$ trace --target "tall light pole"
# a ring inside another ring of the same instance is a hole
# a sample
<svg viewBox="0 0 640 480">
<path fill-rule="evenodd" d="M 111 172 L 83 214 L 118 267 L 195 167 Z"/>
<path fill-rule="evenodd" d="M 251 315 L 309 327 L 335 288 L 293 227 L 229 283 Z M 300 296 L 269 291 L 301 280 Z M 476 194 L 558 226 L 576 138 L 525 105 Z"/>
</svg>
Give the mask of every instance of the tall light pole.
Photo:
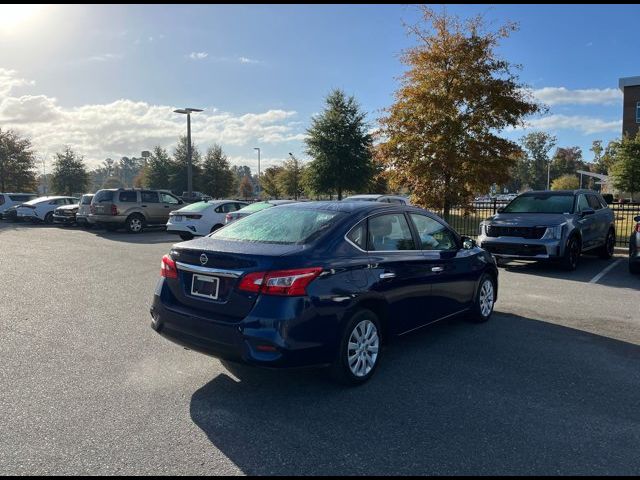
<svg viewBox="0 0 640 480">
<path fill-rule="evenodd" d="M 258 156 L 258 184 L 257 182 L 258 190 L 258 198 L 262 198 L 260 196 L 261 192 L 260 177 L 260 155 L 261 151 L 259 147 L 254 147 L 254 150 L 257 150 Z"/>
<path fill-rule="evenodd" d="M 192 158 L 191 135 L 191 129 L 190 114 L 194 112 L 202 112 L 202 109 L 190 108 L 186 108 L 182 109 L 178 109 L 174 110 L 174 113 L 187 114 L 187 155 L 188 165 L 187 172 L 188 192 L 187 194 L 190 199 L 192 196 L 193 183 L 192 172 Z"/>
</svg>

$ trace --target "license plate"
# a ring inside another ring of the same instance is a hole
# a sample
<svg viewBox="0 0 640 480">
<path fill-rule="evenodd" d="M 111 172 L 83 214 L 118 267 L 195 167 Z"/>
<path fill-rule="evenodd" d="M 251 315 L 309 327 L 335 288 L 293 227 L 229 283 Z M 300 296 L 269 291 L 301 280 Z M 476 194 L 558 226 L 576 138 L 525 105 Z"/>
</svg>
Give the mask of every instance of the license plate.
<svg viewBox="0 0 640 480">
<path fill-rule="evenodd" d="M 181 222 L 183 220 L 183 216 L 177 215 L 175 216 L 173 216 L 173 221 L 176 222 Z"/>
<path fill-rule="evenodd" d="M 192 279 L 191 294 L 195 296 L 200 296 L 206 298 L 215 300 L 218 298 L 219 282 L 219 278 L 210 276 L 206 276 L 194 274 Z"/>
</svg>

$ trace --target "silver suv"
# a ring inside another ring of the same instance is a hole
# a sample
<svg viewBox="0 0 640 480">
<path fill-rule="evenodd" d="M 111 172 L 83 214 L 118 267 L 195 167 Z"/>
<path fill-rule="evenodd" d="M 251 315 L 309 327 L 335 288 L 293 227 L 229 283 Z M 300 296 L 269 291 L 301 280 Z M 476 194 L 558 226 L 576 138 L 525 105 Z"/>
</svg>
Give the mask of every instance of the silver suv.
<svg viewBox="0 0 640 480">
<path fill-rule="evenodd" d="M 539 260 L 559 260 L 567 270 L 574 270 L 577 266 L 580 254 L 587 251 L 595 251 L 603 258 L 609 259 L 613 254 L 616 238 L 613 213 L 599 193 L 589 190 L 572 190 L 570 191 L 533 191 L 519 195 L 505 207 L 498 210 L 498 214 L 481 222 L 478 243 L 481 247 L 494 255 L 498 261 L 509 258 Z"/>
<path fill-rule="evenodd" d="M 104 189 L 98 191 L 91 201 L 90 213 L 88 219 L 89 223 L 105 227 L 108 231 L 123 227 L 131 233 L 140 233 L 147 225 L 165 225 L 168 221 L 170 212 L 181 207 L 184 202 L 173 194 L 163 190 L 125 189 Z"/>
</svg>

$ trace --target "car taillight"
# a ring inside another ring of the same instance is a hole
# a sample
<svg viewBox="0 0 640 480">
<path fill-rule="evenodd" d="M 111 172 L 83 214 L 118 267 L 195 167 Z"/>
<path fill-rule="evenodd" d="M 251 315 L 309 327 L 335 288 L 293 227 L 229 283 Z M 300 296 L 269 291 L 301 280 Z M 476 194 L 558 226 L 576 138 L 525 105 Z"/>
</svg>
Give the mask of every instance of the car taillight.
<svg viewBox="0 0 640 480">
<path fill-rule="evenodd" d="M 116 216 L 118 213 L 116 205 L 112 204 L 111 207 L 111 215 Z"/>
<path fill-rule="evenodd" d="M 322 271 L 322 267 L 314 267 L 310 268 L 250 273 L 243 277 L 238 288 L 241 290 L 268 295 L 293 296 L 301 296 L 306 295 L 306 288 L 313 280 L 319 276 Z"/>
<path fill-rule="evenodd" d="M 161 266 L 161 276 L 167 278 L 174 279 L 178 278 L 177 270 L 175 262 L 169 255 L 164 255 L 162 259 Z"/>
</svg>

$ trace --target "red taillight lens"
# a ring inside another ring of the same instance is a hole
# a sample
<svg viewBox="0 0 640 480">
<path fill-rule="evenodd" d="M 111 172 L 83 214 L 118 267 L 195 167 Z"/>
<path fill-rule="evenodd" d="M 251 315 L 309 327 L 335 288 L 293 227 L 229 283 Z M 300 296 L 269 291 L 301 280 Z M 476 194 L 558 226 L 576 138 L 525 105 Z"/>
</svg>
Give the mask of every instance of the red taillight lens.
<svg viewBox="0 0 640 480">
<path fill-rule="evenodd" d="M 226 214 L 225 218 L 226 222 L 228 222 L 232 220 L 232 216 L 229 212 L 228 214 Z"/>
<path fill-rule="evenodd" d="M 257 293 L 260 292 L 264 279 L 266 272 L 254 272 L 246 275 L 242 278 L 238 287 L 240 290 Z"/>
<path fill-rule="evenodd" d="M 167 278 L 173 279 L 177 279 L 178 275 L 176 265 L 174 260 L 168 255 L 164 255 L 162 259 L 161 266 L 161 276 Z"/>
<path fill-rule="evenodd" d="M 118 213 L 116 205 L 112 204 L 111 207 L 111 215 L 115 216 L 115 215 L 119 214 Z"/>
<path fill-rule="evenodd" d="M 319 276 L 322 271 L 322 267 L 314 267 L 310 268 L 266 272 L 258 272 L 247 274 L 240 282 L 239 289 L 267 295 L 294 296 L 302 296 L 306 295 L 306 288 L 313 280 Z"/>
</svg>

